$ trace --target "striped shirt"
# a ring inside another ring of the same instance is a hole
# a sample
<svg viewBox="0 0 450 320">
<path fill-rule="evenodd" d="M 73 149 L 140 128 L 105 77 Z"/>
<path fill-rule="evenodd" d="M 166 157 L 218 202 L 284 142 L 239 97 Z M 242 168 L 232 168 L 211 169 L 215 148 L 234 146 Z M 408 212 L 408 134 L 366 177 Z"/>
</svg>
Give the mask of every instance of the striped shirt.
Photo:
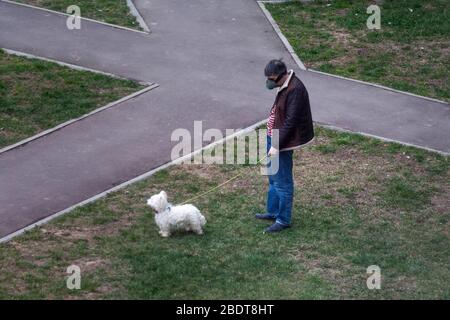
<svg viewBox="0 0 450 320">
<path fill-rule="evenodd" d="M 274 125 L 275 117 L 276 105 L 274 105 L 271 110 L 270 113 L 267 124 L 267 134 L 270 136 L 272 136 L 272 132 Z"/>
</svg>

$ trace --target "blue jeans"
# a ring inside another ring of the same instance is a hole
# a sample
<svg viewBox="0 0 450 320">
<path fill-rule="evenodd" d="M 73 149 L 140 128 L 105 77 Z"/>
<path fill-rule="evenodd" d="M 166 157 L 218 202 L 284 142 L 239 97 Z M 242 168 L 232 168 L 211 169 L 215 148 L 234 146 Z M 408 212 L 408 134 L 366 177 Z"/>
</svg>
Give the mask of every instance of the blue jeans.
<svg viewBox="0 0 450 320">
<path fill-rule="evenodd" d="M 291 225 L 291 217 L 293 202 L 293 194 L 294 190 L 293 175 L 292 171 L 293 167 L 293 150 L 280 152 L 277 156 L 279 159 L 279 166 L 278 170 L 275 174 L 269 175 L 269 189 L 267 195 L 267 212 L 275 218 L 277 222 L 283 225 Z M 267 153 L 270 149 L 271 145 L 271 137 L 267 135 Z M 268 165 L 270 166 L 270 161 Z"/>
</svg>

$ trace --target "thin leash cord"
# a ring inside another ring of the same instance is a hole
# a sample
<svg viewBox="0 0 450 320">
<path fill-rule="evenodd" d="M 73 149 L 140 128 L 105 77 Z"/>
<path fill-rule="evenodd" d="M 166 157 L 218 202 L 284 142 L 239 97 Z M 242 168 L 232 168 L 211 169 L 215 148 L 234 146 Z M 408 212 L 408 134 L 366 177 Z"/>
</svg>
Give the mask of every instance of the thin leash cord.
<svg viewBox="0 0 450 320">
<path fill-rule="evenodd" d="M 179 204 L 180 205 L 182 205 L 197 199 L 206 195 L 218 189 L 236 179 L 244 174 L 246 172 L 242 172 L 238 174 L 227 180 L 219 185 L 216 186 L 210 189 L 205 192 L 195 196 Z M 261 163 L 261 161 L 262 161 L 269 157 L 266 155 L 255 164 L 257 165 Z"/>
</svg>

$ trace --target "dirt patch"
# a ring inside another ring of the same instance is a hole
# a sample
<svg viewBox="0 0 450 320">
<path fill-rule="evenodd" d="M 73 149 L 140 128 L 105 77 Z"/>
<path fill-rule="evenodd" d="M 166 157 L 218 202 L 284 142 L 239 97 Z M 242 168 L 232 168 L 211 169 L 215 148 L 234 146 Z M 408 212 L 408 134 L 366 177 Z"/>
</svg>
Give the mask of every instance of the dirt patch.
<svg viewBox="0 0 450 320">
<path fill-rule="evenodd" d="M 18 136 L 18 134 L 17 133 L 10 130 L 4 128 L 0 128 L 0 137 L 3 137 L 5 139 L 14 138 Z"/>
<path fill-rule="evenodd" d="M 338 16 L 346 16 L 348 14 L 349 10 L 350 9 L 344 8 L 340 9 L 339 9 L 335 11 L 335 14 Z"/>
<path fill-rule="evenodd" d="M 333 283 L 339 283 L 337 290 L 340 294 L 345 295 L 350 292 L 354 284 L 353 281 L 349 281 L 349 274 L 358 274 L 352 266 L 341 256 L 332 256 L 322 255 L 317 253 L 318 249 L 305 245 L 304 245 L 289 254 L 290 256 L 304 267 L 307 273 L 314 275 L 317 275 L 326 279 Z"/>
<path fill-rule="evenodd" d="M 449 198 L 450 192 L 450 187 L 448 184 L 443 186 L 443 188 L 440 193 L 434 195 L 431 199 L 431 203 L 432 207 L 437 213 L 444 214 L 448 215 L 449 219 L 449 224 L 450 222 L 450 196 Z"/>
<path fill-rule="evenodd" d="M 339 148 L 336 152 L 326 157 L 317 157 L 317 152 L 310 149 L 303 150 L 299 155 L 300 162 L 296 162 L 294 169 L 294 174 L 296 185 L 302 190 L 302 194 L 307 197 L 308 201 L 315 203 L 321 203 L 325 205 L 342 205 L 352 203 L 357 203 L 361 204 L 373 201 L 373 195 L 379 191 L 379 181 L 383 181 L 390 174 L 395 172 L 395 166 L 384 158 L 366 155 L 353 148 Z M 323 194 L 333 195 L 333 199 L 325 200 L 322 198 Z"/>
<path fill-rule="evenodd" d="M 107 260 L 103 258 L 95 257 L 84 257 L 80 259 L 73 261 L 72 264 L 75 265 L 79 266 L 82 273 L 88 273 L 93 271 L 99 268 L 105 268 L 110 266 L 110 262 Z"/>
<path fill-rule="evenodd" d="M 79 240 L 84 240 L 91 244 L 95 243 L 95 237 L 105 235 L 111 236 L 115 235 L 122 230 L 129 227 L 133 224 L 135 216 L 130 214 L 125 214 L 115 221 L 100 225 L 82 226 L 76 226 L 76 224 L 72 227 L 66 227 L 63 229 L 57 226 L 49 225 L 42 228 L 39 230 L 44 234 L 48 234 L 57 238 L 60 240 L 70 241 Z"/>
<path fill-rule="evenodd" d="M 354 44 L 356 41 L 356 39 L 348 32 L 342 29 L 337 29 L 339 28 L 335 27 L 333 29 L 329 31 L 333 36 L 335 40 L 336 40 L 338 44 L 343 46 L 347 49 L 349 44 Z"/>
</svg>

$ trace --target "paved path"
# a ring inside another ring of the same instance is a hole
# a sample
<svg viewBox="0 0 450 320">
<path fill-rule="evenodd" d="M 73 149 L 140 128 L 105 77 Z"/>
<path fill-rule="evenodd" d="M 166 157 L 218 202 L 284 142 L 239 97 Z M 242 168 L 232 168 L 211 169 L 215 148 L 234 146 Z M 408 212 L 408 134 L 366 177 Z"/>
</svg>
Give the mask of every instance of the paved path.
<svg viewBox="0 0 450 320">
<path fill-rule="evenodd" d="M 315 121 L 444 151 L 450 153 L 450 106 L 443 104 L 324 75 L 298 70 L 256 2 L 247 0 L 199 0 L 195 1 L 175 0 L 135 0 L 135 4 L 152 30 L 150 35 L 113 28 L 93 22 L 82 21 L 82 30 L 67 31 L 64 16 L 0 1 L 0 47 L 19 51 L 107 72 L 134 79 L 159 83 L 160 87 L 31 142 L 24 146 L 0 154 L 0 237 L 12 232 L 170 161 L 170 133 L 177 128 L 193 129 L 193 120 L 204 120 L 204 128 L 243 128 L 265 118 L 273 99 L 273 93 L 265 89 L 263 68 L 268 60 L 281 57 L 296 70 L 309 89 Z"/>
</svg>

